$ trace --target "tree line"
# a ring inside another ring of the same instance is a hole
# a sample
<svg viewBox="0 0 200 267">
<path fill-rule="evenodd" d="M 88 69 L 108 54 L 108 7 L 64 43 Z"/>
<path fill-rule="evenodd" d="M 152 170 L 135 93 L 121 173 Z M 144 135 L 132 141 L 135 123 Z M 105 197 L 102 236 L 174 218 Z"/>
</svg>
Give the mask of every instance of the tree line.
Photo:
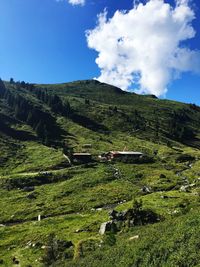
<svg viewBox="0 0 200 267">
<path fill-rule="evenodd" d="M 54 143 L 54 140 L 60 139 L 60 130 L 53 115 L 47 111 L 42 110 L 40 107 L 23 96 L 12 91 L 6 88 L 2 80 L 0 80 L 0 97 L 6 100 L 8 106 L 13 109 L 15 118 L 24 122 L 31 126 L 34 129 L 38 136 L 44 144 L 49 145 Z M 70 111 L 68 106 L 65 107 L 63 104 L 59 106 L 61 102 L 60 98 L 56 96 L 48 96 L 46 93 L 45 97 L 47 102 L 53 111 L 59 113 L 66 114 Z M 26 88 L 32 88 L 32 85 L 26 84 L 24 86 L 22 82 L 22 87 L 26 86 Z M 19 88 L 19 83 L 17 85 Z M 39 93 L 38 96 L 39 98 Z"/>
<path fill-rule="evenodd" d="M 195 134 L 193 130 L 187 124 L 187 123 L 189 120 L 189 118 L 187 114 L 187 111 L 183 110 L 181 110 L 179 111 L 173 112 L 172 117 L 169 122 L 169 132 L 171 137 L 178 141 L 184 142 L 185 140 L 189 140 L 194 138 L 195 136 Z"/>
</svg>

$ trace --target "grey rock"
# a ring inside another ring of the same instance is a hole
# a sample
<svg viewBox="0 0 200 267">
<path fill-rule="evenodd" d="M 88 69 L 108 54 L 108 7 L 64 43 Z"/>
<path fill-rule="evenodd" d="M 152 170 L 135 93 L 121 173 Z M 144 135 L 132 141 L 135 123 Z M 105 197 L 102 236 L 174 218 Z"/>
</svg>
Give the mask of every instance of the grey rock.
<svg viewBox="0 0 200 267">
<path fill-rule="evenodd" d="M 169 197 L 165 195 L 162 195 L 161 198 L 164 199 L 168 199 Z"/>
<path fill-rule="evenodd" d="M 22 190 L 26 192 L 30 192 L 35 190 L 34 186 L 27 186 L 22 189 Z"/>
<path fill-rule="evenodd" d="M 129 238 L 130 241 L 137 239 L 139 239 L 139 235 L 136 235 Z"/>
<path fill-rule="evenodd" d="M 151 193 L 151 188 L 146 186 L 143 186 L 141 190 L 143 193 Z"/>
<path fill-rule="evenodd" d="M 109 212 L 109 216 L 111 220 L 118 218 L 117 217 L 118 212 L 116 210 L 112 210 Z"/>
<path fill-rule="evenodd" d="M 18 259 L 14 256 L 12 259 L 13 264 L 19 265 L 20 263 Z"/>
<path fill-rule="evenodd" d="M 37 194 L 35 192 L 31 192 L 33 193 L 30 193 L 26 196 L 27 198 L 33 200 L 31 199 L 36 199 Z"/>
<path fill-rule="evenodd" d="M 107 221 L 109 222 L 105 222 L 101 224 L 99 232 L 102 236 L 103 235 L 107 232 L 116 232 L 117 230 L 116 224 L 112 221 Z"/>
<path fill-rule="evenodd" d="M 190 186 L 188 185 L 184 185 L 180 187 L 180 192 L 189 192 Z"/>
</svg>

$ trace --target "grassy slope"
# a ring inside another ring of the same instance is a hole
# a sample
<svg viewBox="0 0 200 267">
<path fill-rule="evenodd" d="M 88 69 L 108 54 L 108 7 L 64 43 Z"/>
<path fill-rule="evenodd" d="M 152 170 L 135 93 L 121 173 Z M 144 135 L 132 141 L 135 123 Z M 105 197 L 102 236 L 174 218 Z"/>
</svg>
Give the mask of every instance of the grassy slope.
<svg viewBox="0 0 200 267">
<path fill-rule="evenodd" d="M 61 239 L 70 240 L 78 247 L 81 241 L 92 238 L 98 241 L 103 238 L 97 233 L 101 223 L 109 220 L 107 206 L 114 204 L 119 211 L 131 207 L 133 198 L 142 199 L 144 207 L 150 208 L 164 217 L 164 222 L 154 225 L 137 227 L 126 232 L 117 234 L 117 241 L 114 247 L 109 247 L 106 243 L 92 255 L 90 251 L 84 253 L 85 259 L 72 263 L 71 259 L 66 260 L 64 266 L 99 266 L 99 258 L 103 266 L 131 266 L 136 262 L 135 266 L 179 266 L 195 266 L 199 259 L 197 239 L 197 234 L 199 230 L 199 221 L 196 217 L 199 207 L 199 183 L 189 192 L 179 192 L 180 186 L 184 184 L 183 177 L 186 176 L 191 184 L 197 179 L 199 174 L 200 154 L 199 150 L 177 142 L 166 137 L 166 123 L 174 110 L 184 109 L 189 113 L 188 125 L 194 128 L 198 138 L 200 113 L 192 110 L 188 105 L 171 101 L 154 99 L 150 97 L 124 93 L 118 89 L 92 81 L 85 81 L 61 85 L 37 85 L 38 88 L 47 88 L 50 93 L 56 93 L 69 101 L 74 110 L 79 114 L 108 128 L 106 131 L 95 131 L 93 128 L 81 125 L 80 122 L 55 114 L 58 125 L 68 133 L 63 139 L 77 151 L 89 151 L 96 155 L 105 151 L 125 148 L 132 150 L 140 150 L 153 156 L 154 151 L 158 151 L 155 163 L 142 165 L 118 163 L 114 165 L 98 163 L 87 166 L 74 166 L 67 169 L 63 164 L 62 149 L 44 146 L 38 139 L 32 128 L 18 120 L 9 121 L 8 125 L 18 133 L 22 131 L 28 138 L 16 139 L 16 135 L 7 135 L 1 131 L 1 164 L 0 171 L 1 181 L 0 222 L 8 226 L 0 227 L 0 259 L 4 261 L 3 265 L 11 266 L 13 256 L 18 258 L 22 266 L 43 266 L 40 259 L 44 253 L 42 246 L 46 244 L 48 235 L 53 232 Z M 125 115 L 132 116 L 136 108 L 145 120 L 151 124 L 147 128 L 134 133 L 132 124 Z M 185 152 L 197 158 L 190 169 L 186 163 L 176 163 L 177 157 Z M 30 101 L 34 102 L 46 110 L 50 109 L 31 94 L 23 89 L 20 93 Z M 34 198 L 30 200 L 28 192 L 23 192 L 22 187 L 30 184 L 35 185 Z M 0 104 L 2 114 L 12 118 L 12 110 L 7 108 L 3 100 Z M 17 181 L 19 186 L 8 191 L 4 185 L 11 180 Z M 152 188 L 152 194 L 142 195 L 140 190 L 144 184 Z M 160 126 L 159 136 L 155 136 L 155 116 L 159 116 Z M 137 234 L 142 237 L 132 243 L 127 238 Z M 114 167 L 120 169 L 120 177 L 114 177 Z M 43 180 L 42 171 L 49 171 L 51 175 Z M 35 222 L 39 213 L 45 218 L 40 222 Z M 112 111 L 110 106 L 119 108 L 117 113 Z M 198 141 L 190 140 L 192 146 L 198 145 Z M 91 149 L 85 149 L 84 144 L 92 144 Z M 191 246 L 190 250 L 183 244 L 187 241 Z M 162 194 L 173 198 L 161 199 Z M 190 256 L 187 264 L 185 258 L 189 252 Z M 166 145 L 167 141 L 171 141 L 171 148 Z M 90 100 L 89 105 L 85 103 L 85 98 Z M 187 214 L 183 203 L 188 205 Z M 26 245 L 30 241 L 36 246 Z M 191 222 L 194 227 L 194 232 L 190 228 Z M 58 262 L 58 266 L 64 263 Z M 162 178 L 161 174 L 166 176 Z M 188 232 L 190 237 L 186 236 Z"/>
<path fill-rule="evenodd" d="M 94 267 L 98 266 L 109 267 L 113 266 L 117 267 L 126 266 L 166 266 L 164 267 L 173 266 L 183 266 L 187 267 L 192 266 L 199 266 L 200 257 L 199 250 L 199 239 L 198 237 L 200 229 L 200 223 L 198 213 L 199 213 L 199 209 L 194 212 L 191 212 L 186 215 L 168 219 L 167 221 L 153 225 L 151 225 L 144 227 L 135 227 L 135 228 L 116 236 L 116 244 L 112 246 L 105 244 L 99 249 L 98 249 L 91 255 L 88 253 L 87 257 L 73 263 L 68 263 L 62 266 Z M 134 240 L 129 239 L 134 236 L 139 237 Z"/>
</svg>

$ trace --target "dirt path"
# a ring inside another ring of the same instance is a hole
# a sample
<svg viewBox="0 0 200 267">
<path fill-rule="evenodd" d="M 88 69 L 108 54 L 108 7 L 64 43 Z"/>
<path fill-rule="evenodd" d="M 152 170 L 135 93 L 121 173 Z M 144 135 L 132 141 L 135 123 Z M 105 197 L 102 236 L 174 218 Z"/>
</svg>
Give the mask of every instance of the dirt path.
<svg viewBox="0 0 200 267">
<path fill-rule="evenodd" d="M 21 225 L 25 223 L 39 223 L 40 221 L 38 221 L 38 216 L 36 217 L 31 218 L 29 219 L 23 220 L 9 221 L 11 222 L 0 223 L 0 226 L 3 227 L 10 227 L 18 225 Z M 76 212 L 63 212 L 63 213 L 47 215 L 42 216 L 41 214 L 41 221 L 47 220 L 46 219 L 58 217 L 58 218 L 63 216 L 72 215 L 80 215 L 81 217 L 81 214 Z"/>
</svg>

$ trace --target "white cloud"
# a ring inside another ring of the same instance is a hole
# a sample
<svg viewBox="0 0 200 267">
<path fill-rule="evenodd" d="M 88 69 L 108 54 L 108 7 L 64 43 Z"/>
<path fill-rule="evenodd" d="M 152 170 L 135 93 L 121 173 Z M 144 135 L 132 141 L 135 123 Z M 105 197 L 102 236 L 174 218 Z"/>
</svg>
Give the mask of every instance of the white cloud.
<svg viewBox="0 0 200 267">
<path fill-rule="evenodd" d="M 119 87 L 126 90 L 131 87 L 137 89 L 141 93 L 150 93 L 159 96 L 164 95 L 167 91 L 168 84 L 179 76 L 181 72 L 192 71 L 200 71 L 200 52 L 191 50 L 183 45 L 185 41 L 194 37 L 195 32 L 191 24 L 195 17 L 195 15 L 189 4 L 189 0 L 177 0 L 174 7 L 162 0 L 150 0 L 145 4 L 139 3 L 131 10 L 127 12 L 123 11 L 116 11 L 112 18 L 108 19 L 106 10 L 98 16 L 98 22 L 95 28 L 86 32 L 88 47 L 97 51 L 98 55 L 96 62 L 101 71 L 101 75 L 97 78 L 99 81 L 108 83 Z"/>
<path fill-rule="evenodd" d="M 68 2 L 73 5 L 84 5 L 85 4 L 85 0 L 69 0 Z"/>
<path fill-rule="evenodd" d="M 72 5 L 74 6 L 79 5 L 84 6 L 85 4 L 85 0 L 66 0 L 67 2 Z M 60 2 L 65 1 L 65 0 L 55 0 L 58 2 Z"/>
</svg>

